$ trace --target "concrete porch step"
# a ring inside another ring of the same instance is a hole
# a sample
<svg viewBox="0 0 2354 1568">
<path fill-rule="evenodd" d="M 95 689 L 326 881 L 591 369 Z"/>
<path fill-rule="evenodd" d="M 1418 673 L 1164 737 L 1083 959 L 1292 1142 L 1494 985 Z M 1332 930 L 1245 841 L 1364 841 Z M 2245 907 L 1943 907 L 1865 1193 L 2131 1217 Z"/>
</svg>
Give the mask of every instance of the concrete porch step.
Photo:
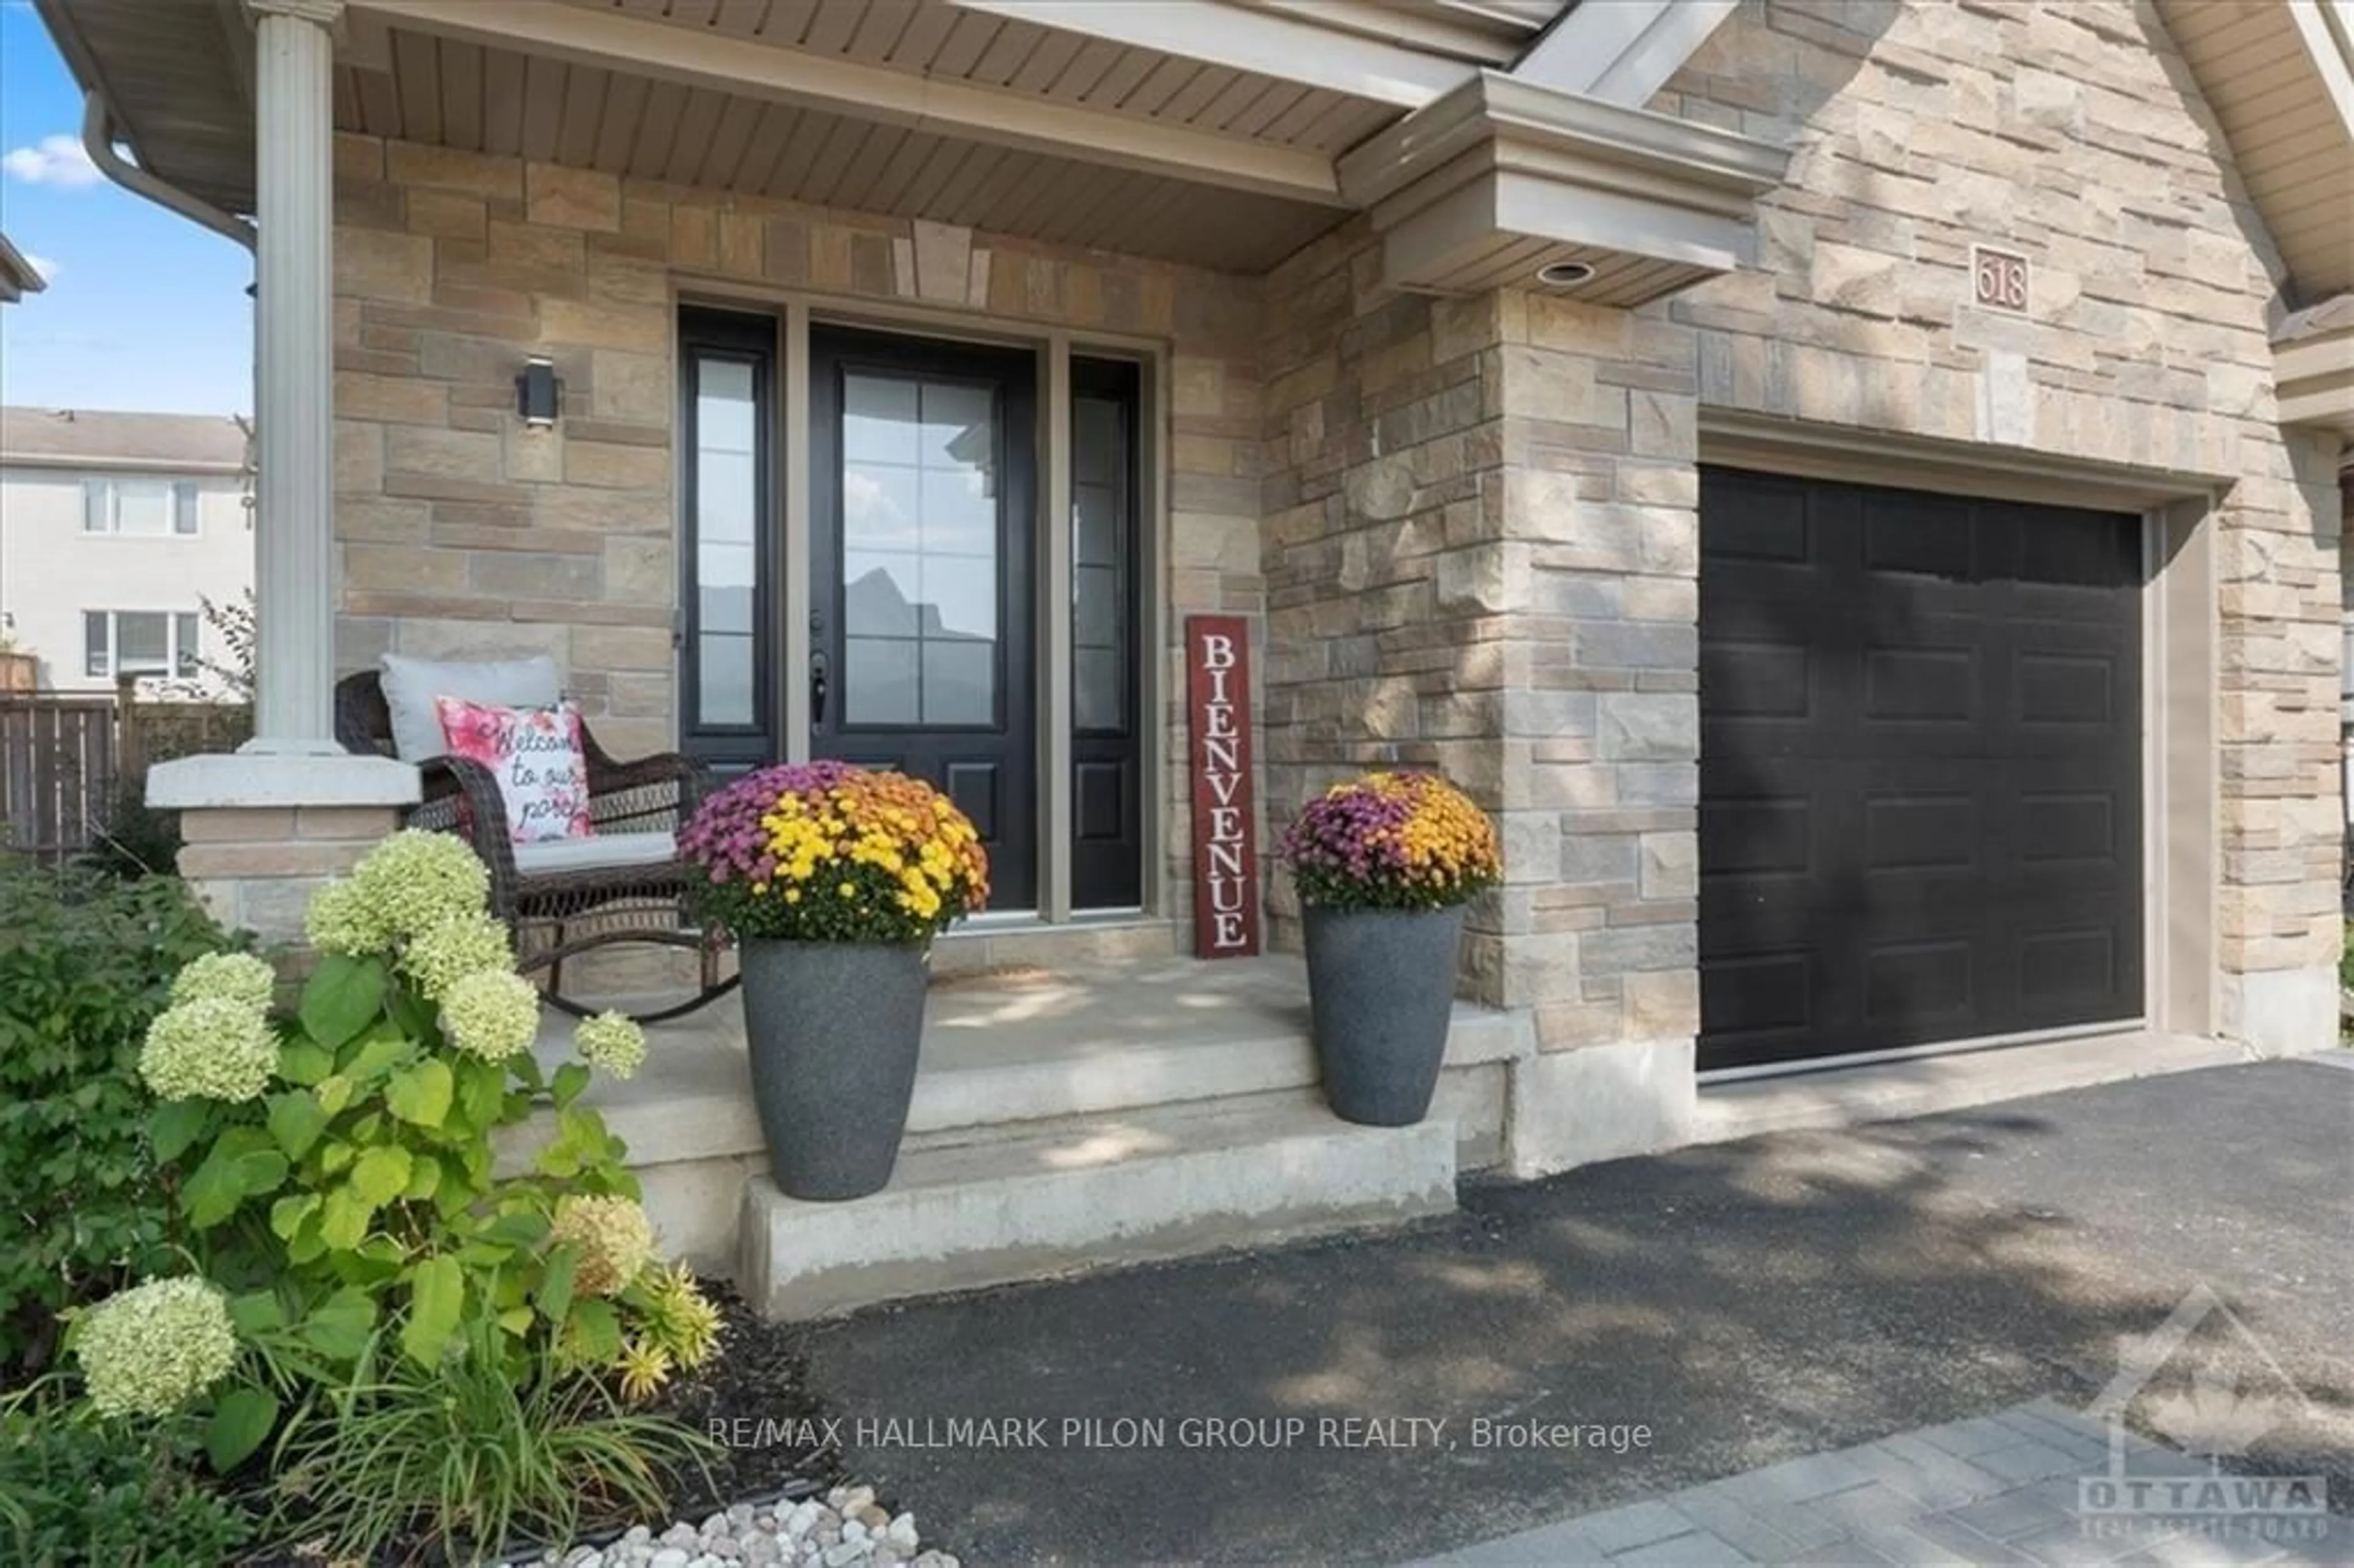
<svg viewBox="0 0 2354 1568">
<path fill-rule="evenodd" d="M 763 1175 L 746 1182 L 737 1233 L 737 1284 L 755 1308 L 774 1318 L 804 1319 L 908 1297 L 1036 1278 L 1046 1275 L 1402 1221 L 1450 1211 L 1455 1203 L 1456 1128 L 1443 1118 L 1400 1129 L 1351 1126 L 1294 1092 L 1158 1106 L 904 1148 L 892 1182 L 883 1192 L 849 1203 L 808 1203 L 784 1197 Z"/>
<path fill-rule="evenodd" d="M 907 1127 L 910 1137 L 1314 1086 L 1320 1080 L 1310 1037 L 1304 973 L 1298 959 L 1270 957 L 1211 963 L 1184 959 L 1100 959 L 1078 972 L 978 976 L 937 984 L 928 1002 L 921 1064 Z M 630 1082 L 597 1081 L 588 1099 L 629 1145 L 633 1166 L 758 1153 L 763 1145 L 751 1097 L 740 1003 L 731 996 L 694 1015 L 651 1030 L 647 1066 Z M 1458 1002 L 1450 1027 L 1447 1062 L 1451 1068 L 1504 1060 L 1533 1050 L 1528 1018 Z M 542 1054 L 562 1057 L 571 1022 L 552 1017 L 542 1036 Z"/>
</svg>

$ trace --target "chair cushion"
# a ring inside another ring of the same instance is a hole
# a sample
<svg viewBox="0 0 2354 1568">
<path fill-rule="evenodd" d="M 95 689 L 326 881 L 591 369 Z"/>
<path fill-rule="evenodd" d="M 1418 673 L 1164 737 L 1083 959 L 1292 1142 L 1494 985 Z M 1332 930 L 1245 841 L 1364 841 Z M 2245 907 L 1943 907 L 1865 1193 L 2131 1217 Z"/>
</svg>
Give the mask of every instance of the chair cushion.
<svg viewBox="0 0 2354 1568">
<path fill-rule="evenodd" d="M 473 702 L 446 695 L 434 699 L 450 755 L 480 763 L 493 773 L 503 799 L 511 842 L 518 844 L 590 836 L 593 831 L 578 705 L 566 699 L 550 707 L 514 707 Z"/>
<path fill-rule="evenodd" d="M 589 838 L 557 839 L 514 845 L 513 854 L 517 872 L 524 875 L 566 874 L 586 870 L 664 863 L 675 860 L 678 853 L 673 834 L 663 832 L 642 832 L 597 835 Z"/>
<path fill-rule="evenodd" d="M 521 707 L 552 707 L 562 698 L 561 676 L 554 659 L 545 654 L 504 661 L 480 662 L 431 661 L 388 653 L 382 656 L 380 686 L 387 705 L 397 758 L 415 764 L 446 754 L 447 749 L 434 700 L 445 695 L 479 703 Z"/>
</svg>

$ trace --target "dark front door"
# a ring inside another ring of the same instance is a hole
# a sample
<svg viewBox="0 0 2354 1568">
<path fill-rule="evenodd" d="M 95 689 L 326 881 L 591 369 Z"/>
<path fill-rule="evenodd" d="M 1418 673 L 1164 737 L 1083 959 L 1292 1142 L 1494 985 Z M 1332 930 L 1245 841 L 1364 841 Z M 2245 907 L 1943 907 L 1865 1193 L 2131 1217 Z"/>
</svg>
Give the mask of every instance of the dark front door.
<svg viewBox="0 0 2354 1568">
<path fill-rule="evenodd" d="M 2137 1017 L 2143 1005 L 2139 526 L 2131 516 L 1705 469 L 1701 484 L 1700 1066 L 1725 1068 L 1901 1048 Z"/>
<path fill-rule="evenodd" d="M 1034 908 L 1037 898 L 1034 635 L 1034 357 L 1025 353 L 822 328 L 811 334 L 811 754 L 904 771 L 938 785 L 976 824 L 991 858 L 993 908 Z"/>
</svg>

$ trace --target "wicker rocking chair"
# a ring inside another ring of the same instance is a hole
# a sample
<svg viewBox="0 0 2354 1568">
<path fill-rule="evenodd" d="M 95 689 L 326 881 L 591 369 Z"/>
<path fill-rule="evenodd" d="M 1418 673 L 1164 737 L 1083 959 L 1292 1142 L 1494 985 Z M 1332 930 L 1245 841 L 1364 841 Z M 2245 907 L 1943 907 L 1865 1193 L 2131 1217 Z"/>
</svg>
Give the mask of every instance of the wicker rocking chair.
<svg viewBox="0 0 2354 1568">
<path fill-rule="evenodd" d="M 461 833 L 490 869 L 492 914 L 510 928 L 523 974 L 546 971 L 546 1000 L 577 1017 L 595 1010 L 561 994 L 564 960 L 608 944 L 643 943 L 695 948 L 698 954 L 699 990 L 685 1001 L 632 1016 L 646 1023 L 682 1016 L 733 991 L 737 978 L 718 979 L 718 948 L 693 924 L 684 903 L 693 872 L 677 855 L 673 837 L 709 788 L 707 772 L 699 761 L 673 752 L 622 763 L 609 756 L 582 726 L 595 838 L 516 847 L 510 840 L 504 802 L 493 774 L 479 763 L 443 756 L 421 764 L 422 801 L 408 812 L 407 826 Z M 347 751 L 395 756 L 391 718 L 376 672 L 345 676 L 335 686 L 336 737 Z"/>
</svg>

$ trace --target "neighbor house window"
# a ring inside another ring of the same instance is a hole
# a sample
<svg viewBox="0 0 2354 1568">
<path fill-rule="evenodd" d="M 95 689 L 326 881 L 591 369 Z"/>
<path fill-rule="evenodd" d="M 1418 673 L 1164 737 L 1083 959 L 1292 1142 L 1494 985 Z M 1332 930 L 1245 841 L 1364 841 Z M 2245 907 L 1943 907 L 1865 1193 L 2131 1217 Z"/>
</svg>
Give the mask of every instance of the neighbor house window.
<svg viewBox="0 0 2354 1568">
<path fill-rule="evenodd" d="M 193 535 L 198 532 L 197 502 L 200 488 L 196 482 L 122 478 L 88 479 L 83 482 L 84 533 L 155 536 Z"/>
<path fill-rule="evenodd" d="M 198 616 L 192 612 L 139 611 L 86 611 L 85 616 L 86 674 L 94 678 L 155 674 L 193 680 L 199 673 Z"/>
</svg>

